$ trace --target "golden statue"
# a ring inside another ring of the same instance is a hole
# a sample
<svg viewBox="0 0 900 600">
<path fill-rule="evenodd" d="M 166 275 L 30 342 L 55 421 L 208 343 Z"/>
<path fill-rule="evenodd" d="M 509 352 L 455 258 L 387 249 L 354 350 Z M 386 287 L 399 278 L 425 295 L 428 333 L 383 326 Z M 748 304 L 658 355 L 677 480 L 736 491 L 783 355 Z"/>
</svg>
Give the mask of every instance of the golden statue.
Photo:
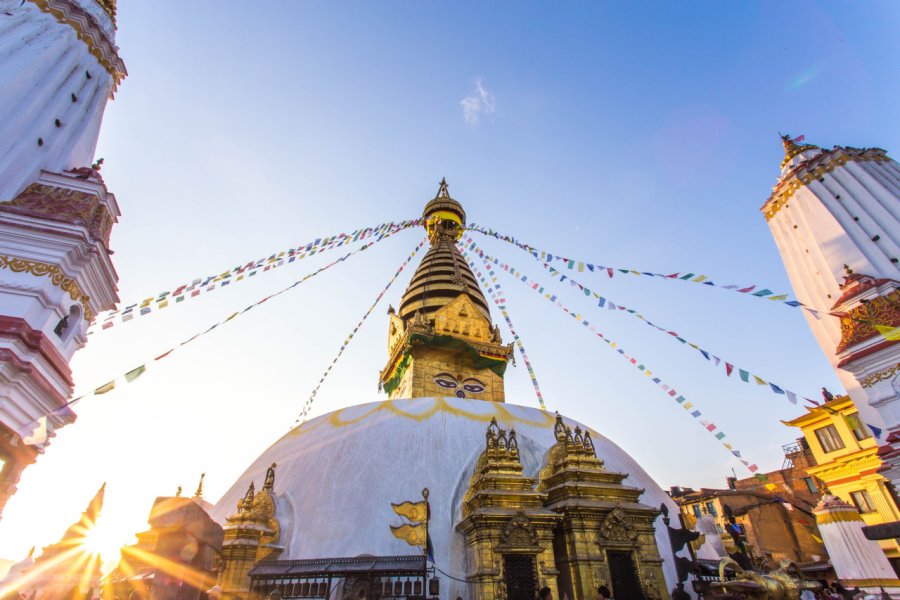
<svg viewBox="0 0 900 600">
<path fill-rule="evenodd" d="M 765 574 L 761 574 L 754 571 L 745 571 L 737 562 L 730 558 L 723 558 L 719 564 L 719 581 L 708 584 L 711 591 L 732 594 L 739 594 L 754 600 L 799 600 L 801 593 L 805 590 L 809 590 L 815 593 L 821 589 L 821 583 L 805 580 L 802 574 L 793 562 L 786 560 L 780 561 L 778 569 Z M 731 580 L 726 580 L 725 571 L 727 567 L 733 568 L 736 578 Z M 788 570 L 793 571 L 796 575 L 792 576 Z"/>
</svg>

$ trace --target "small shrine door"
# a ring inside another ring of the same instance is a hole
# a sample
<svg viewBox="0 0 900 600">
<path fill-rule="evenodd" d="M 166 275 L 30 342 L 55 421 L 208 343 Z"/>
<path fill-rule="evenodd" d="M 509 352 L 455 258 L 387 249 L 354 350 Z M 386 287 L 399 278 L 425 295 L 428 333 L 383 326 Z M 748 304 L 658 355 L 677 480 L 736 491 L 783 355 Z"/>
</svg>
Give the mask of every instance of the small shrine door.
<svg viewBox="0 0 900 600">
<path fill-rule="evenodd" d="M 504 558 L 504 578 L 508 600 L 536 600 L 536 584 L 535 561 L 534 556 L 529 554 L 506 554 Z"/>
<path fill-rule="evenodd" d="M 633 556 L 631 551 L 606 550 L 610 574 L 613 599 L 644 600 L 645 596 L 641 587 Z"/>
</svg>

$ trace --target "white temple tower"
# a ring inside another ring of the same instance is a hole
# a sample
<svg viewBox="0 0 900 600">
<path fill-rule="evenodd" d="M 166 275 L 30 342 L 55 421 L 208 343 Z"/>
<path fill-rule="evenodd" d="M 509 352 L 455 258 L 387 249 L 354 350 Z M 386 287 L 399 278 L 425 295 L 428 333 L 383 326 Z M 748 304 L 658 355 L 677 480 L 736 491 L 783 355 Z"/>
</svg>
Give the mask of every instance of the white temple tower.
<svg viewBox="0 0 900 600">
<path fill-rule="evenodd" d="M 782 136 L 785 149 L 781 177 L 762 209 L 777 245 L 797 299 L 819 315 L 803 312 L 816 338 L 857 407 L 863 422 L 883 431 L 879 439 L 880 445 L 900 439 L 900 338 L 892 328 L 900 327 L 900 167 L 879 148 L 862 149 L 836 146 L 829 151 Z M 900 450 L 892 457 L 888 446 L 882 453 L 889 471 L 885 474 L 897 485 L 900 472 Z"/>
<path fill-rule="evenodd" d="M 847 588 L 859 587 L 868 593 L 879 594 L 882 589 L 890 593 L 892 598 L 900 597 L 900 582 L 878 543 L 867 539 L 863 533 L 865 523 L 856 508 L 832 495 L 826 493 L 813 511 L 815 515 L 818 529 L 829 551 L 829 557 L 837 576 Z"/>
<path fill-rule="evenodd" d="M 0 511 L 15 490 L 21 473 L 45 449 L 54 430 L 74 421 L 76 415 L 65 405 L 74 390 L 69 364 L 74 352 L 85 344 L 87 327 L 99 311 L 113 308 L 117 300 L 117 275 L 110 260 L 109 235 L 119 213 L 114 196 L 108 192 L 96 167 L 92 168 L 104 106 L 126 73 L 115 44 L 115 0 L 0 0 Z"/>
</svg>

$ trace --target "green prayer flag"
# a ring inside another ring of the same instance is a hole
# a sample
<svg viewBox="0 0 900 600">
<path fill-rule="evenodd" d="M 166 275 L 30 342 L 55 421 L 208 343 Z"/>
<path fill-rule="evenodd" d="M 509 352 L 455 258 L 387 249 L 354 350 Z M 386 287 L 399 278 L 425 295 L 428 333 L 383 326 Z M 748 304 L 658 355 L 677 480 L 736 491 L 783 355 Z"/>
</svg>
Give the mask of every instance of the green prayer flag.
<svg viewBox="0 0 900 600">
<path fill-rule="evenodd" d="M 749 372 L 746 371 L 742 369 L 739 369 L 739 375 L 742 381 L 750 383 L 749 382 Z"/>
<path fill-rule="evenodd" d="M 124 376 L 127 382 L 130 383 L 132 382 L 140 376 L 146 371 L 146 365 L 142 365 L 126 373 Z"/>
</svg>

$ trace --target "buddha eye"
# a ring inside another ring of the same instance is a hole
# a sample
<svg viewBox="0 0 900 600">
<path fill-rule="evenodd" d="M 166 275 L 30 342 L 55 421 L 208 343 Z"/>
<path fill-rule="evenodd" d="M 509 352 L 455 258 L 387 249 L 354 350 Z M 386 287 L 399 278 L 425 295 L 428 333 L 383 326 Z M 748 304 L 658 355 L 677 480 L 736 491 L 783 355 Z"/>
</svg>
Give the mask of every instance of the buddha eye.
<svg viewBox="0 0 900 600">
<path fill-rule="evenodd" d="M 458 387 L 458 384 L 455 378 L 451 375 L 447 373 L 442 373 L 435 376 L 434 379 L 435 383 L 443 388 L 454 389 Z"/>
<path fill-rule="evenodd" d="M 483 392 L 486 388 L 485 384 L 474 378 L 464 380 L 462 388 L 471 393 L 478 393 Z"/>
</svg>

